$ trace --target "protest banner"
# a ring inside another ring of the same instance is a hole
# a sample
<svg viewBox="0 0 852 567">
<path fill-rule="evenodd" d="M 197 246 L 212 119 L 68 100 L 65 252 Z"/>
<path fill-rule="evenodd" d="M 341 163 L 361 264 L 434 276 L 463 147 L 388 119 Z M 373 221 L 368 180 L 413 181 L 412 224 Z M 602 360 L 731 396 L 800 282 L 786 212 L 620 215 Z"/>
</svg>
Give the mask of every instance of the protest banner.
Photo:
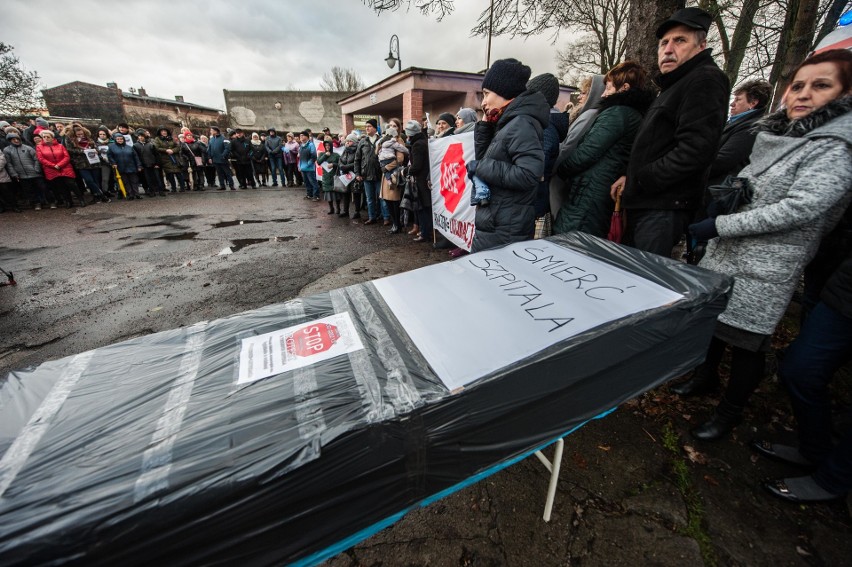
<svg viewBox="0 0 852 567">
<path fill-rule="evenodd" d="M 432 187 L 432 210 L 434 227 L 451 242 L 460 248 L 470 251 L 474 235 L 475 207 L 470 206 L 470 198 L 473 182 L 468 179 L 465 164 L 474 158 L 474 133 L 471 132 L 429 141 L 430 176 Z"/>
</svg>

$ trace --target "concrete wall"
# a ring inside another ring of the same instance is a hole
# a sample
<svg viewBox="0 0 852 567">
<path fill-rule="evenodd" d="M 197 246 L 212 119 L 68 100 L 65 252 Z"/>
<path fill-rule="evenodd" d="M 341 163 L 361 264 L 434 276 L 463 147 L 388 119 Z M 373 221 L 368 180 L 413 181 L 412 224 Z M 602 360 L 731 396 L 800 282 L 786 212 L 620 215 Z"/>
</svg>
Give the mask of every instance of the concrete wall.
<svg viewBox="0 0 852 567">
<path fill-rule="evenodd" d="M 124 121 L 123 98 L 119 90 L 81 82 L 74 82 L 41 91 L 51 115 L 81 117 L 96 119 L 112 128 L 118 123 Z"/>
<path fill-rule="evenodd" d="M 316 91 L 234 91 L 224 90 L 225 104 L 231 127 L 255 131 L 261 131 L 273 127 L 280 131 L 300 131 L 308 128 L 317 133 L 327 126 L 334 131 L 341 126 L 342 116 L 337 101 L 352 93 L 342 92 Z"/>
</svg>

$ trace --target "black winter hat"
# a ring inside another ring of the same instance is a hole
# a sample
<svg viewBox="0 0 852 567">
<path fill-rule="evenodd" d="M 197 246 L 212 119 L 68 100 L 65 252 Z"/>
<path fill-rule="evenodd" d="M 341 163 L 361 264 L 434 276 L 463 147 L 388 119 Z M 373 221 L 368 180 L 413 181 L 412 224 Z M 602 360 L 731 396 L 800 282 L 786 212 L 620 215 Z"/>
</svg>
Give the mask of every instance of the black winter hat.
<svg viewBox="0 0 852 567">
<path fill-rule="evenodd" d="M 553 108 L 556 104 L 560 93 L 560 88 L 558 80 L 555 76 L 549 73 L 543 73 L 531 79 L 526 86 L 527 90 L 538 92 L 544 95 L 549 105 Z"/>
<path fill-rule="evenodd" d="M 512 99 L 522 93 L 526 90 L 526 84 L 531 75 L 531 69 L 519 61 L 513 58 L 509 58 L 495 61 L 488 70 L 483 80 L 482 88 L 487 89 L 506 99 Z"/>
<path fill-rule="evenodd" d="M 656 36 L 659 40 L 670 29 L 678 25 L 683 25 L 696 30 L 708 31 L 713 19 L 709 13 L 697 7 L 689 7 L 678 10 L 658 27 L 656 31 Z"/>
<path fill-rule="evenodd" d="M 378 128 L 378 121 L 375 119 L 371 119 L 373 118 L 366 120 L 366 124 L 372 125 L 374 129 L 375 128 Z"/>
<path fill-rule="evenodd" d="M 442 120 L 446 122 L 452 127 L 455 123 L 455 117 L 453 114 L 449 113 L 443 113 L 439 115 L 438 120 Z"/>
</svg>

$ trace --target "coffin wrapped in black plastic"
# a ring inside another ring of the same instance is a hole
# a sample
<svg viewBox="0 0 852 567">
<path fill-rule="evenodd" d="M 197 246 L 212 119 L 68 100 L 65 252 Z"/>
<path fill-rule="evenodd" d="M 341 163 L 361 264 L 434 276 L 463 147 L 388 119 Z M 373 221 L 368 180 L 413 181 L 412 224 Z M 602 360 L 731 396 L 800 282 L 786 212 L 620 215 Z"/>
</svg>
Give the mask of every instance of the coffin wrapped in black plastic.
<svg viewBox="0 0 852 567">
<path fill-rule="evenodd" d="M 135 339 L 10 373 L 0 389 L 0 564 L 174 565 L 315 563 L 374 533 L 413 507 L 488 475 L 629 399 L 689 370 L 702 361 L 717 318 L 726 303 L 731 281 L 713 273 L 576 233 L 515 247 L 512 259 L 532 265 L 540 276 L 565 282 L 556 301 L 513 289 L 537 282 L 514 271 L 515 282 L 493 270 L 507 250 L 484 252 L 404 274 Z M 601 301 L 630 287 L 597 282 L 598 291 L 589 293 L 591 277 L 567 277 L 590 272 L 575 261 L 559 264 L 561 252 L 604 264 L 675 294 L 677 299 L 570 333 L 566 314 L 545 315 L 554 304 L 573 306 Z M 264 377 L 247 368 L 274 368 L 274 343 L 260 337 L 284 329 L 298 329 L 279 342 L 291 355 L 342 340 L 347 324 L 354 343 L 343 353 Z M 483 373 L 454 381 L 454 363 L 483 360 Z M 511 320 L 516 309 L 518 323 L 472 325 L 463 346 L 456 342 L 472 320 Z M 533 345 L 527 355 L 505 362 L 514 338 Z M 428 326 L 440 310 L 440 329 Z M 462 283 L 481 276 L 476 286 Z"/>
</svg>

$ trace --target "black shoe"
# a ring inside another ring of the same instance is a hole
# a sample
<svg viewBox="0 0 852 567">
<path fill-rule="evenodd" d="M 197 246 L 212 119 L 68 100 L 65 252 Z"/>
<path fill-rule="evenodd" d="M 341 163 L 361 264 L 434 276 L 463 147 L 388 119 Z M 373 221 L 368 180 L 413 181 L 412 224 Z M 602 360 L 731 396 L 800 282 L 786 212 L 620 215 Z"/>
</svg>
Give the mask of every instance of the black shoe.
<svg viewBox="0 0 852 567">
<path fill-rule="evenodd" d="M 401 230 L 399 226 L 395 225 L 394 224 L 390 230 L 388 230 L 388 233 L 392 234 L 396 234 L 400 232 Z"/>
<path fill-rule="evenodd" d="M 813 479 L 813 477 L 799 477 L 797 478 L 767 480 L 761 483 L 764 489 L 774 496 L 788 502 L 797 503 L 820 502 L 829 502 L 843 498 L 846 494 L 832 494 L 820 487 Z"/>
<path fill-rule="evenodd" d="M 714 441 L 727 436 L 742 420 L 742 415 L 732 416 L 727 416 L 714 413 L 714 415 L 706 422 L 690 431 L 691 435 L 696 439 L 703 441 Z"/>
<path fill-rule="evenodd" d="M 686 397 L 702 395 L 713 393 L 719 388 L 719 378 L 717 373 L 702 366 L 694 370 L 690 378 L 683 382 L 670 387 L 670 391 L 681 397 Z"/>
<path fill-rule="evenodd" d="M 328 213 L 326 214 L 330 215 L 335 214 L 335 211 L 334 210 L 330 210 L 326 212 Z"/>
<path fill-rule="evenodd" d="M 348 217 L 349 215 L 348 211 L 344 211 L 342 212 L 338 212 L 338 217 L 345 218 L 343 217 Z"/>
<path fill-rule="evenodd" d="M 357 220 L 361 218 L 360 214 L 357 212 L 351 217 L 353 220 Z"/>
<path fill-rule="evenodd" d="M 374 219 L 369 219 L 362 224 L 367 225 L 377 224 L 375 223 L 378 222 Z"/>
<path fill-rule="evenodd" d="M 273 182 L 272 187 L 278 187 L 278 183 L 277 182 Z"/>
<path fill-rule="evenodd" d="M 428 240 L 425 238 L 421 235 L 422 236 L 418 236 L 413 239 L 413 242 L 417 242 L 417 243 L 421 242 L 425 242 Z"/>
<path fill-rule="evenodd" d="M 796 447 L 774 443 L 765 440 L 753 439 L 750 444 L 750 448 L 760 455 L 775 461 L 804 468 L 814 470 L 816 466 L 801 455 Z"/>
<path fill-rule="evenodd" d="M 450 249 L 456 246 L 446 239 L 441 239 L 433 244 L 433 249 Z"/>
</svg>

